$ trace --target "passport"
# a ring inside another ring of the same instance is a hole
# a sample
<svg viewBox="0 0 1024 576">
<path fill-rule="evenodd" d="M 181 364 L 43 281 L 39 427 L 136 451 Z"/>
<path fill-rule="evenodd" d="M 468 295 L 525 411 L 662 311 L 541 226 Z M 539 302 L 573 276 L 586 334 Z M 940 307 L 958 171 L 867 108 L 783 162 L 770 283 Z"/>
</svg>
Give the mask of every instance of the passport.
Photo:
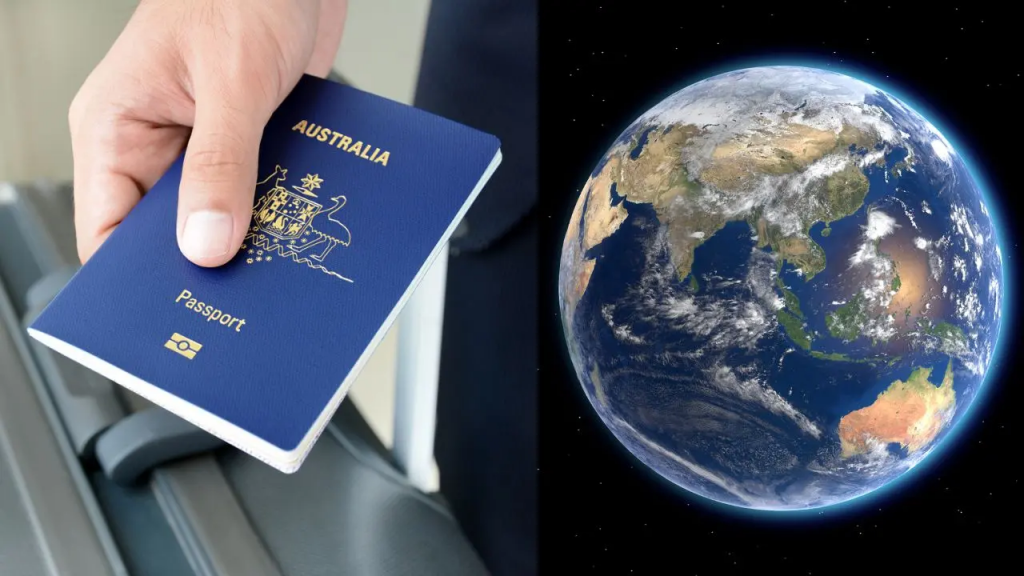
<svg viewBox="0 0 1024 576">
<path fill-rule="evenodd" d="M 176 239 L 176 213 L 183 158 L 177 160 L 28 328 L 33 338 L 285 473 L 296 471 L 345 396 L 354 379 L 501 160 L 500 142 L 493 136 L 397 102 L 319 78 L 305 75 L 276 111 L 263 132 L 251 222 L 240 251 L 225 266 L 203 269 L 181 255 Z"/>
</svg>

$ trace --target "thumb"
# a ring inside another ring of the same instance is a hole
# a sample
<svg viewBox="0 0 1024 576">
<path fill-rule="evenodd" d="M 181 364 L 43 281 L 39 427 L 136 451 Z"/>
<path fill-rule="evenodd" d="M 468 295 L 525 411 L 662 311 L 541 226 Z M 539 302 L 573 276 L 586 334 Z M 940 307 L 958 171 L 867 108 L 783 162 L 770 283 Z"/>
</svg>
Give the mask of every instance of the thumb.
<svg viewBox="0 0 1024 576">
<path fill-rule="evenodd" d="M 229 261 L 238 251 L 249 225 L 258 166 L 259 144 L 271 111 L 247 110 L 230 102 L 209 102 L 197 101 L 195 125 L 186 150 L 179 194 L 177 232 L 179 248 L 190 261 L 204 267 L 219 266 Z"/>
</svg>

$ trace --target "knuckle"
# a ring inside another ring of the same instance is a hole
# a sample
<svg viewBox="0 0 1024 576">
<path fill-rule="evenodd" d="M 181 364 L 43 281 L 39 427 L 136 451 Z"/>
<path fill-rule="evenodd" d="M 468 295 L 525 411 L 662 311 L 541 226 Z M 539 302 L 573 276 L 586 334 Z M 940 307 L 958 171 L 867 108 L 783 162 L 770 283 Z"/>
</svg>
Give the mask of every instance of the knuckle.
<svg viewBox="0 0 1024 576">
<path fill-rule="evenodd" d="M 233 179 L 246 163 L 244 158 L 238 149 L 237 143 L 231 142 L 231 138 L 222 138 L 224 142 L 189 152 L 186 158 L 192 177 L 202 181 L 221 181 Z"/>
</svg>

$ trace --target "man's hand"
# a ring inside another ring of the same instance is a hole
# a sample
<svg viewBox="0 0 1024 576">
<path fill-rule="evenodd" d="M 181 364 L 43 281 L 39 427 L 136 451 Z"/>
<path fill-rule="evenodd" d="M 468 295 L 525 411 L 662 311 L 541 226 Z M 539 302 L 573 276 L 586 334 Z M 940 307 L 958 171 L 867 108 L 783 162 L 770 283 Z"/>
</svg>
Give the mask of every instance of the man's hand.
<svg viewBox="0 0 1024 576">
<path fill-rule="evenodd" d="M 347 0 L 142 0 L 134 15 L 107 55 L 83 84 L 70 107 L 69 119 L 74 157 L 75 219 L 79 256 L 84 263 L 187 146 L 178 205 L 177 244 L 188 259 L 204 267 L 224 264 L 237 252 L 248 226 L 257 174 L 258 149 L 264 128 L 272 113 L 305 73 L 323 77 L 329 73 L 340 41 Z"/>
</svg>

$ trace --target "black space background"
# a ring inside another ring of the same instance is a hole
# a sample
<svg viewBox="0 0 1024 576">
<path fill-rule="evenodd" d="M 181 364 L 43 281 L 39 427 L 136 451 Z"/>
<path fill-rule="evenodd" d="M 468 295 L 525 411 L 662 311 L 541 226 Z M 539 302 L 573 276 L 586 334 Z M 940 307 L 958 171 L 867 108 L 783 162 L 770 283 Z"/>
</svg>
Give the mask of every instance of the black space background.
<svg viewBox="0 0 1024 576">
<path fill-rule="evenodd" d="M 1022 61 L 1020 20 L 990 1 L 927 7 L 894 2 L 848 2 L 735 4 L 728 2 L 551 2 L 541 7 L 541 192 L 543 229 L 541 247 L 541 565 L 543 574 L 793 574 L 894 573 L 903 566 L 917 573 L 944 572 L 961 563 L 985 574 L 988 566 L 1016 564 L 1021 500 L 1018 467 L 1020 394 L 1017 376 L 1022 364 L 1014 330 L 1019 302 L 1015 269 L 1018 263 L 1021 208 L 1017 203 L 1022 163 L 1020 110 Z M 784 62 L 836 67 L 892 89 L 942 128 L 988 182 L 990 204 L 1000 204 L 1004 262 L 1012 291 L 1004 292 L 1014 314 L 1004 319 L 1001 361 L 980 406 L 975 407 L 957 438 L 898 488 L 860 505 L 787 518 L 730 512 L 679 489 L 649 471 L 613 438 L 593 412 L 572 370 L 562 337 L 556 286 L 559 250 L 570 212 L 589 173 L 613 140 L 634 118 L 672 92 L 702 78 L 732 68 Z"/>
</svg>

